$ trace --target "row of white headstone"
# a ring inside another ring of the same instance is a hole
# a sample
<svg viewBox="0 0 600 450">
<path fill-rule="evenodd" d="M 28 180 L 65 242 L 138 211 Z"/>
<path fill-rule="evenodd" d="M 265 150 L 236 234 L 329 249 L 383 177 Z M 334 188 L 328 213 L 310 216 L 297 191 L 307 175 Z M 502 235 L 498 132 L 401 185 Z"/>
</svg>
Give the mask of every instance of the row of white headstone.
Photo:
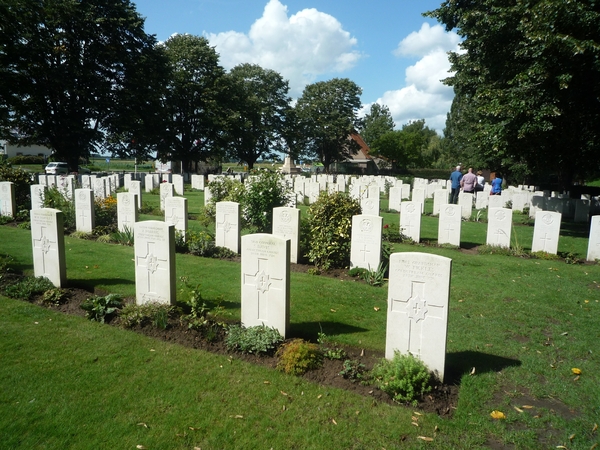
<svg viewBox="0 0 600 450">
<path fill-rule="evenodd" d="M 422 253 L 397 253 L 390 256 L 386 343 L 386 358 L 392 358 L 395 351 L 409 352 L 418 357 L 440 378 L 444 378 L 451 263 L 450 258 Z M 276 328 L 284 337 L 288 336 L 290 320 L 290 240 L 269 234 L 252 234 L 241 237 L 241 322 L 246 327 L 261 325 Z M 159 221 L 143 221 L 134 224 L 134 235 L 136 304 L 153 303 L 175 304 L 176 299 L 175 226 Z M 62 212 L 54 209 L 31 210 L 31 233 L 35 276 L 45 276 L 57 286 L 64 286 L 66 282 L 66 270 Z"/>
</svg>

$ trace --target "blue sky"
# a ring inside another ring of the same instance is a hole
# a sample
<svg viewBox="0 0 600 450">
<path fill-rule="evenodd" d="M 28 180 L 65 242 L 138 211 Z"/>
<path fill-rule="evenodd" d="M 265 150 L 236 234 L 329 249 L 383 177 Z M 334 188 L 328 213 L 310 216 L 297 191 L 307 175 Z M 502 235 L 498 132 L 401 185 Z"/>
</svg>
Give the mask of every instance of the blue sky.
<svg viewBox="0 0 600 450">
<path fill-rule="evenodd" d="M 453 32 L 447 33 L 436 21 L 422 16 L 422 12 L 437 8 L 442 0 L 398 0 L 392 1 L 364 0 L 134 0 L 138 12 L 146 19 L 145 30 L 162 42 L 177 32 L 207 37 L 220 55 L 220 63 L 227 70 L 245 61 L 278 71 L 290 82 L 290 95 L 295 98 L 299 97 L 306 84 L 337 78 L 349 78 L 363 89 L 361 100 L 366 112 L 374 102 L 389 106 L 398 129 L 410 120 L 425 119 L 427 125 L 441 133 L 453 96 L 452 89 L 441 84 L 439 80 L 448 76 L 447 50 L 456 50 L 460 38 Z"/>
</svg>

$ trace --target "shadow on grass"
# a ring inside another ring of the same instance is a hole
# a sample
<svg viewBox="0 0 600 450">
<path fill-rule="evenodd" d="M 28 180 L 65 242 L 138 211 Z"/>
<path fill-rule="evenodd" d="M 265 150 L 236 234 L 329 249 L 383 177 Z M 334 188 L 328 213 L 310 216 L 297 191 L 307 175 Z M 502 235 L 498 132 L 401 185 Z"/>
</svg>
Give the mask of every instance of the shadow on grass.
<svg viewBox="0 0 600 450">
<path fill-rule="evenodd" d="M 124 285 L 134 285 L 135 281 L 128 280 L 120 278 L 96 278 L 92 280 L 88 280 L 74 279 L 68 278 L 67 280 L 68 286 L 81 289 L 88 290 L 92 292 L 96 286 Z"/>
<path fill-rule="evenodd" d="M 368 331 L 367 329 L 337 322 L 325 321 L 320 321 L 318 322 L 303 322 L 290 324 L 290 335 L 296 337 L 311 341 L 316 341 L 319 332 L 323 332 L 325 335 L 329 336 L 343 334 L 349 334 Z"/>
<path fill-rule="evenodd" d="M 561 224 L 560 235 L 563 236 L 567 236 L 579 238 L 583 238 L 587 239 L 589 236 L 589 223 L 564 222 L 564 220 Z"/>
<path fill-rule="evenodd" d="M 459 384 L 462 376 L 469 373 L 475 368 L 475 374 L 479 374 L 491 372 L 498 372 L 505 368 L 519 366 L 521 365 L 521 360 L 506 358 L 495 355 L 474 351 L 463 351 L 461 352 L 448 353 L 446 356 L 445 381 L 446 384 Z"/>
<path fill-rule="evenodd" d="M 468 242 L 461 241 L 460 244 L 460 248 L 467 249 L 473 249 L 481 245 L 480 243 Z"/>
</svg>

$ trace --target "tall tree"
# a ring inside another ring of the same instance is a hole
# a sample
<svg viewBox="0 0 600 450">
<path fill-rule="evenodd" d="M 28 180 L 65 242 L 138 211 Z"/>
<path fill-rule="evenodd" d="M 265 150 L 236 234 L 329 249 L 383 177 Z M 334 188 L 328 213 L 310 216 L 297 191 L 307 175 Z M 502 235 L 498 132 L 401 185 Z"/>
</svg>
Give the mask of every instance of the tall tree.
<svg viewBox="0 0 600 450">
<path fill-rule="evenodd" d="M 381 105 L 377 103 L 373 103 L 371 106 L 370 112 L 366 114 L 360 127 L 359 132 L 364 141 L 370 146 L 381 136 L 395 129 L 395 124 L 389 109 L 386 105 Z"/>
<path fill-rule="evenodd" d="M 361 122 L 357 115 L 358 110 L 361 106 L 360 97 L 362 89 L 349 79 L 340 79 L 336 78 L 325 82 L 319 82 L 306 86 L 296 106 L 299 121 L 307 139 L 307 148 L 318 157 L 328 173 L 331 163 L 345 161 L 352 155 L 358 152 L 359 146 L 354 140 L 350 139 L 351 134 L 359 128 Z"/>
<path fill-rule="evenodd" d="M 455 101 L 466 114 L 452 124 L 452 131 L 458 146 L 467 145 L 472 147 L 482 161 L 488 161 L 492 169 L 502 168 L 514 171 L 551 172 L 558 174 L 561 183 L 565 188 L 578 178 L 583 179 L 596 175 L 600 166 L 600 129 L 596 126 L 600 119 L 600 62 L 600 2 L 588 0 L 575 1 L 553 0 L 482 0 L 477 2 L 447 0 L 437 9 L 426 14 L 443 22 L 447 30 L 455 29 L 464 39 L 461 45 L 465 52 L 451 54 L 450 58 L 454 75 L 445 81 L 455 89 Z"/>
<path fill-rule="evenodd" d="M 42 1 L 20 0 L 5 0 L 0 7 L 0 110 L 4 111 L 1 132 L 2 137 L 16 143 L 46 145 L 54 150 L 56 158 L 66 160 L 72 170 L 76 170 L 79 158 L 85 156 L 104 139 L 104 128 L 110 121 L 114 133 L 120 121 L 126 127 L 132 120 L 132 109 L 126 101 L 135 98 L 135 108 L 143 108 L 152 104 L 151 98 L 161 90 L 149 85 L 157 79 L 142 75 L 161 71 L 160 55 L 155 52 L 155 39 L 144 32 L 142 19 L 128 0 L 50 0 Z M 134 78 L 137 83 L 127 83 Z"/>
<path fill-rule="evenodd" d="M 228 156 L 247 163 L 250 170 L 259 158 L 268 158 L 276 156 L 276 151 L 284 151 L 283 134 L 285 130 L 285 118 L 290 107 L 289 86 L 287 81 L 283 79 L 281 75 L 275 71 L 251 64 L 242 64 L 232 68 L 228 75 L 229 114 L 225 134 Z"/>
<path fill-rule="evenodd" d="M 167 112 L 164 137 L 166 145 L 159 151 L 158 156 L 182 162 L 182 171 L 189 171 L 191 162 L 205 161 L 219 156 L 222 145 L 222 131 L 225 120 L 225 71 L 219 64 L 219 55 L 205 38 L 186 34 L 173 36 L 163 44 L 170 66 L 171 72 L 167 86 L 165 101 Z"/>
</svg>

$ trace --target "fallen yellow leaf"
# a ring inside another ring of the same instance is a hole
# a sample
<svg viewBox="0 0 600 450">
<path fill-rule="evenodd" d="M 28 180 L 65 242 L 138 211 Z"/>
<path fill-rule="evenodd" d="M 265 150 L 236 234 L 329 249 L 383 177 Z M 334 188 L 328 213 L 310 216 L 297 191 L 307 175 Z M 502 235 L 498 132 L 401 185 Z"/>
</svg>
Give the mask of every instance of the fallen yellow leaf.
<svg viewBox="0 0 600 450">
<path fill-rule="evenodd" d="M 336 425 L 338 425 L 336 421 L 334 420 L 336 419 L 332 419 L 332 423 Z"/>
<path fill-rule="evenodd" d="M 427 442 L 432 442 L 433 440 L 433 438 L 422 436 L 417 436 L 417 438 L 423 440 Z"/>
<path fill-rule="evenodd" d="M 517 412 L 522 413 L 523 413 L 523 410 L 515 406 L 514 407 L 514 408 Z"/>
<path fill-rule="evenodd" d="M 374 307 L 374 309 L 376 312 L 380 310 L 380 308 L 378 307 Z"/>
<path fill-rule="evenodd" d="M 592 430 L 592 433 L 595 433 L 596 432 L 598 428 L 598 424 L 594 424 L 594 426 Z"/>
<path fill-rule="evenodd" d="M 577 368 L 572 368 L 571 370 L 573 374 L 578 375 L 580 375 L 582 373 L 581 369 Z"/>
<path fill-rule="evenodd" d="M 146 448 L 145 446 L 141 445 L 136 445 L 136 448 L 140 450 L 145 450 Z"/>
<path fill-rule="evenodd" d="M 530 405 L 522 405 L 522 408 L 527 409 L 533 409 L 534 407 Z"/>
<path fill-rule="evenodd" d="M 506 419 L 506 415 L 503 412 L 495 410 L 491 412 L 490 415 L 493 419 Z"/>
<path fill-rule="evenodd" d="M 331 312 L 335 313 L 337 311 L 334 309 L 330 309 Z"/>
</svg>

